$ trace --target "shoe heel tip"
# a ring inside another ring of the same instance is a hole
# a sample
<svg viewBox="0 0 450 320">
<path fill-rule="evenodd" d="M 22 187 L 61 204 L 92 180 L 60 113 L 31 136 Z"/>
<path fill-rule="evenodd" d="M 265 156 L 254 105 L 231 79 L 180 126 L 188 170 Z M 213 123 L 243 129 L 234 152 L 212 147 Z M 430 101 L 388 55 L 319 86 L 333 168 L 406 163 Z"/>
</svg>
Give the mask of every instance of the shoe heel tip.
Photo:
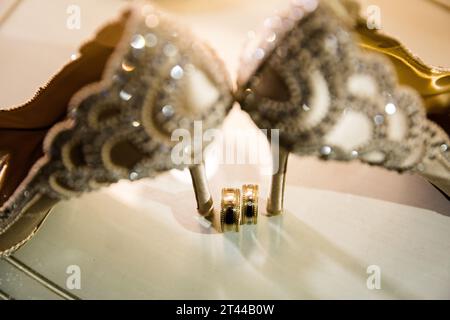
<svg viewBox="0 0 450 320">
<path fill-rule="evenodd" d="M 204 205 L 198 208 L 198 214 L 205 218 L 207 218 L 213 215 L 214 213 L 214 207 L 212 198 L 210 198 Z"/>
<path fill-rule="evenodd" d="M 266 209 L 266 216 L 270 217 L 277 216 L 284 214 L 284 209 L 276 209 L 268 207 Z"/>
</svg>

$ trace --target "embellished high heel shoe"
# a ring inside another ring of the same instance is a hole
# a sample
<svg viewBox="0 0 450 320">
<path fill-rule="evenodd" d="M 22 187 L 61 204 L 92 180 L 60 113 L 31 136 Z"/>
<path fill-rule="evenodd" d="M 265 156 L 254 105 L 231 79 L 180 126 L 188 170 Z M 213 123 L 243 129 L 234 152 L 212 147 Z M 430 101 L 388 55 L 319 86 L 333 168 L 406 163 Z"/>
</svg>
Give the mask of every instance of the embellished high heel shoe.
<svg viewBox="0 0 450 320">
<path fill-rule="evenodd" d="M 213 206 L 202 162 L 191 164 L 176 164 L 172 159 L 172 148 L 179 141 L 172 141 L 171 134 L 177 128 L 193 131 L 194 121 L 201 120 L 204 130 L 219 126 L 234 102 L 225 68 L 209 47 L 195 39 L 189 32 L 176 26 L 170 18 L 147 5 L 136 5 L 124 12 L 120 19 L 107 25 L 99 31 L 95 38 L 81 47 L 79 56 L 63 68 L 32 100 L 21 106 L 0 111 L 0 255 L 9 255 L 30 239 L 42 223 L 50 210 L 59 200 L 71 198 L 124 179 L 135 180 L 156 175 L 169 169 L 190 167 L 199 213 L 204 216 L 212 214 Z M 184 151 L 188 157 L 198 156 L 202 151 L 192 148 Z"/>
<path fill-rule="evenodd" d="M 392 39 L 377 32 L 365 30 L 357 16 L 354 4 L 348 1 L 295 0 L 289 11 L 284 14 L 267 19 L 264 30 L 259 37 L 250 42 L 244 53 L 238 81 L 238 98 L 243 109 L 248 112 L 256 124 L 262 129 L 279 129 L 280 148 L 274 148 L 280 169 L 273 175 L 267 210 L 269 216 L 283 213 L 283 196 L 288 156 L 290 152 L 300 155 L 313 155 L 325 160 L 349 161 L 358 159 L 362 162 L 392 170 L 419 174 L 437 187 L 446 195 L 450 195 L 450 147 L 448 125 L 450 118 L 450 71 L 428 67 Z M 425 104 L 430 114 L 438 114 L 443 127 L 427 119 Z"/>
</svg>

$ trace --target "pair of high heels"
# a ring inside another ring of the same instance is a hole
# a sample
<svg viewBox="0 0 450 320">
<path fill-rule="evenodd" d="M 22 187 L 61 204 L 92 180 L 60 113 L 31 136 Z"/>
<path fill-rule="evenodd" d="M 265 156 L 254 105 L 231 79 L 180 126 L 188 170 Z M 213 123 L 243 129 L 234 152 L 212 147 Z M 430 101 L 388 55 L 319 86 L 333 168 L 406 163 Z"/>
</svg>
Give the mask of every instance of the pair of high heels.
<svg viewBox="0 0 450 320">
<path fill-rule="evenodd" d="M 238 81 L 238 89 L 234 94 L 225 68 L 211 49 L 188 32 L 177 27 L 169 17 L 147 4 L 134 5 L 117 20 L 100 30 L 95 38 L 81 47 L 79 56 L 66 66 L 28 103 L 0 112 L 0 255 L 9 255 L 29 240 L 39 228 L 54 205 L 58 202 L 124 179 L 135 180 L 156 175 L 169 169 L 188 167 L 191 173 L 199 214 L 208 217 L 213 213 L 213 203 L 202 162 L 191 164 L 176 164 L 171 157 L 175 142 L 171 138 L 172 132 L 180 127 L 193 132 L 194 121 L 202 121 L 203 130 L 220 126 L 236 99 L 261 129 L 279 129 L 279 146 L 274 147 L 279 169 L 273 176 L 267 209 L 269 216 L 283 213 L 284 183 L 289 153 L 346 161 L 355 160 L 397 171 L 417 173 L 438 187 L 447 197 L 450 193 L 450 146 L 448 132 L 427 118 L 425 107 L 447 121 L 449 101 L 448 71 L 428 68 L 406 51 L 383 45 L 394 40 L 362 28 L 352 2 L 297 0 L 286 14 L 269 18 L 259 40 L 254 39 L 244 53 Z M 417 83 L 410 83 L 416 90 L 398 85 L 396 73 L 401 74 L 400 70 L 415 73 L 405 80 L 418 79 Z M 196 158 L 203 150 L 187 148 L 183 150 L 189 158 Z M 431 89 L 423 83 L 434 84 Z"/>
</svg>

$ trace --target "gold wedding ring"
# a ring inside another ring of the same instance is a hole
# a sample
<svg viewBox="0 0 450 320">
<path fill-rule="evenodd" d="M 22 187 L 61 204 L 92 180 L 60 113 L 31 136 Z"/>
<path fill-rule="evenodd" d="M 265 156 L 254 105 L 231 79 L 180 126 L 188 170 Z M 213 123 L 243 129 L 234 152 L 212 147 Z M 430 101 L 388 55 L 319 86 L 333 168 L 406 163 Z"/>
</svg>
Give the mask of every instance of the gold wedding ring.
<svg viewBox="0 0 450 320">
<path fill-rule="evenodd" d="M 258 214 L 258 185 L 248 184 L 242 186 L 242 195 L 241 218 L 241 224 L 257 224 Z"/>
<path fill-rule="evenodd" d="M 240 207 L 240 190 L 233 188 L 222 188 L 221 213 L 221 226 L 222 232 L 234 231 L 239 232 L 240 217 L 241 213 Z"/>
</svg>

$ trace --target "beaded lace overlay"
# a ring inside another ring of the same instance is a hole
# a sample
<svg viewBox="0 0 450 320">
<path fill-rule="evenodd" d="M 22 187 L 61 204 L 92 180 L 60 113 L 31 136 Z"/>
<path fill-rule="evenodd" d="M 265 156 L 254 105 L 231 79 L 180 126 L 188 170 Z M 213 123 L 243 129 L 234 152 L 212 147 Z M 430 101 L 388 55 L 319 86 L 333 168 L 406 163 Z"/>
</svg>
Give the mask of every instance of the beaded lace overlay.
<svg viewBox="0 0 450 320">
<path fill-rule="evenodd" d="M 289 150 L 300 155 L 314 155 L 322 158 L 346 161 L 358 159 L 366 163 L 401 172 L 408 171 L 417 172 L 433 181 L 438 181 L 446 193 L 450 192 L 450 149 L 449 138 L 441 128 L 427 120 L 421 99 L 414 90 L 398 85 L 395 72 L 390 62 L 382 56 L 360 51 L 344 25 L 329 8 L 321 5 L 316 8 L 294 7 L 287 15 L 274 18 L 270 21 L 275 21 L 263 37 L 262 42 L 244 54 L 244 64 L 251 65 L 250 60 L 260 60 L 253 68 L 253 77 L 248 69 L 241 74 L 242 105 L 259 127 L 280 129 L 280 143 Z M 275 82 L 287 92 L 284 96 L 275 96 L 262 89 L 264 82 Z M 269 41 L 278 37 L 278 42 Z"/>
<path fill-rule="evenodd" d="M 233 102 L 228 78 L 223 65 L 209 48 L 185 30 L 177 27 L 170 19 L 147 6 L 141 7 L 135 6 L 122 41 L 110 61 L 101 83 L 88 86 L 76 94 L 71 101 L 69 118 L 51 129 L 44 144 L 45 158 L 40 160 L 41 164 L 36 164 L 22 189 L 14 194 L 0 212 L 0 234 L 20 217 L 21 211 L 30 199 L 39 194 L 58 199 L 70 198 L 115 182 L 121 179 L 136 180 L 145 177 L 151 177 L 170 169 L 184 167 L 175 165 L 171 158 L 172 146 L 179 142 L 170 140 L 172 131 L 177 128 L 193 131 L 194 121 L 201 120 L 204 129 L 217 127 L 222 123 Z"/>
</svg>

